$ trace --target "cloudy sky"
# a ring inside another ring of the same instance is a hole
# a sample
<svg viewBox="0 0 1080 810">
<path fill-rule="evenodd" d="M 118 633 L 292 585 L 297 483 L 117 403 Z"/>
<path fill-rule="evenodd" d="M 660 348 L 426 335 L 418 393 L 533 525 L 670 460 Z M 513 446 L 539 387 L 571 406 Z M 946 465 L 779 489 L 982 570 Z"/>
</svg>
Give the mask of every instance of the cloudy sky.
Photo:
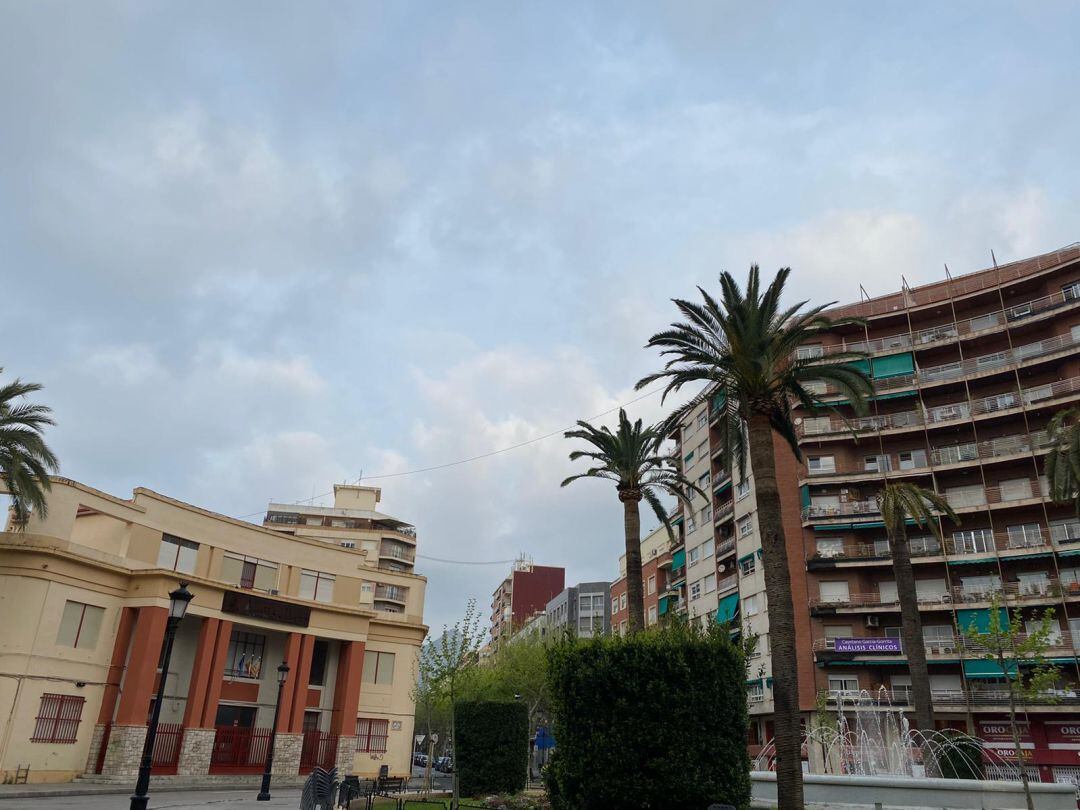
<svg viewBox="0 0 1080 810">
<path fill-rule="evenodd" d="M 793 266 L 792 294 L 817 300 L 856 299 L 860 282 L 873 294 L 954 273 L 1045 251 L 1080 239 L 1079 9 L 1072 3 L 516 3 L 4 2 L 0 2 L 0 231 L 3 301 L 0 360 L 6 374 L 42 382 L 59 424 L 48 434 L 67 475 L 121 496 L 139 484 L 235 516 L 257 518 L 269 499 L 293 501 L 328 491 L 334 481 L 398 473 L 480 454 L 535 438 L 631 400 L 633 383 L 658 362 L 641 345 L 674 315 L 669 299 L 715 283 L 718 271 Z M 569 446 L 559 437 L 446 471 L 379 479 L 386 511 L 417 523 L 423 554 L 466 561 L 506 560 L 524 551 L 541 563 L 566 565 L 571 581 L 611 578 L 621 545 L 621 511 L 611 488 L 591 481 L 560 491 Z M 485 606 L 507 566 L 461 566 L 425 561 L 418 569 L 430 577 L 427 619 L 435 627 L 455 617 L 472 594 Z M 653 396 L 629 408 L 651 420 L 663 412 Z"/>
</svg>

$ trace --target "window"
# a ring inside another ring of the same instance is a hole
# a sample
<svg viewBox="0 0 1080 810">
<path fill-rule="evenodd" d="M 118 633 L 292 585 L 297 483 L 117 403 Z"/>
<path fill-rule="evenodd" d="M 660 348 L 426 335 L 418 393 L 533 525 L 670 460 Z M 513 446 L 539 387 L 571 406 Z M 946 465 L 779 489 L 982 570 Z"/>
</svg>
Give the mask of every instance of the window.
<svg viewBox="0 0 1080 810">
<path fill-rule="evenodd" d="M 1001 501 L 1007 501 L 1024 499 L 1032 497 L 1032 490 L 1030 478 L 1017 478 L 1003 480 L 999 482 L 999 492 Z"/>
<path fill-rule="evenodd" d="M 740 500 L 748 495 L 750 491 L 750 478 L 745 478 L 736 485 L 736 496 L 737 500 Z"/>
<path fill-rule="evenodd" d="M 988 552 L 994 548 L 994 542 L 992 530 L 987 528 L 973 530 L 953 531 L 954 553 L 961 554 L 968 554 Z"/>
<path fill-rule="evenodd" d="M 627 593 L 622 593 L 619 598 L 620 609 L 625 610 L 627 606 Z"/>
<path fill-rule="evenodd" d="M 816 544 L 817 557 L 832 558 L 843 556 L 844 552 L 844 542 L 842 538 L 834 537 L 828 538 L 817 538 Z"/>
<path fill-rule="evenodd" d="M 1043 545 L 1042 544 L 1041 526 L 1037 523 L 1028 523 L 1024 524 L 1011 525 L 1007 527 L 1008 540 L 1010 548 L 1023 548 Z"/>
<path fill-rule="evenodd" d="M 654 605 L 649 607 L 647 621 L 649 625 L 655 624 L 657 620 L 657 606 Z"/>
<path fill-rule="evenodd" d="M 881 603 L 894 603 L 898 601 L 898 589 L 895 581 L 879 581 L 879 598 Z"/>
<path fill-rule="evenodd" d="M 756 560 L 754 556 L 747 557 L 739 562 L 740 571 L 743 576 L 748 576 L 753 574 L 756 569 Z"/>
<path fill-rule="evenodd" d="M 104 615 L 104 608 L 68 600 L 65 604 L 56 640 L 56 645 L 84 649 L 95 649 L 98 640 L 101 623 Z"/>
<path fill-rule="evenodd" d="M 692 462 L 694 458 L 695 452 L 692 450 L 684 456 L 684 465 L 689 466 Z"/>
<path fill-rule="evenodd" d="M 647 585 L 647 593 L 651 595 L 655 593 L 656 589 L 656 578 L 654 574 L 648 578 Z"/>
<path fill-rule="evenodd" d="M 619 627 L 620 635 L 626 636 L 627 631 L 627 620 L 622 620 Z"/>
<path fill-rule="evenodd" d="M 796 348 L 796 358 L 800 360 L 804 360 L 820 358 L 823 356 L 823 349 L 822 344 L 805 344 Z"/>
<path fill-rule="evenodd" d="M 747 698 L 749 703 L 761 703 L 764 699 L 764 685 L 761 680 L 757 680 L 747 684 Z"/>
<path fill-rule="evenodd" d="M 41 697 L 36 723 L 30 741 L 57 744 L 71 744 L 76 742 L 78 728 L 85 699 L 80 696 L 45 693 Z"/>
<path fill-rule="evenodd" d="M 1069 519 L 1055 520 L 1051 522 L 1050 527 L 1051 536 L 1055 541 L 1062 542 L 1069 542 L 1080 540 L 1080 521 L 1074 519 Z"/>
<path fill-rule="evenodd" d="M 927 457 L 924 449 L 919 449 L 915 450 L 898 452 L 899 464 L 901 470 L 910 470 L 925 467 L 927 466 Z"/>
<path fill-rule="evenodd" d="M 361 682 L 384 685 L 390 685 L 393 681 L 395 661 L 395 653 L 390 653 L 366 650 L 364 656 L 364 664 Z"/>
<path fill-rule="evenodd" d="M 385 719 L 378 719 L 358 717 L 356 726 L 357 746 L 357 752 L 386 753 L 387 747 L 389 721 Z"/>
<path fill-rule="evenodd" d="M 692 516 L 687 519 L 687 532 L 690 533 L 694 532 L 696 530 L 697 526 L 695 519 Z"/>
<path fill-rule="evenodd" d="M 1080 281 L 1075 281 L 1062 286 L 1062 292 L 1063 300 L 1067 302 L 1080 299 Z"/>
<path fill-rule="evenodd" d="M 708 594 L 713 593 L 716 589 L 716 578 L 715 574 L 709 574 L 704 579 L 704 593 Z"/>
<path fill-rule="evenodd" d="M 823 581 L 819 582 L 819 590 L 821 601 L 826 602 L 845 602 L 850 598 L 849 591 L 849 583 L 846 581 Z"/>
<path fill-rule="evenodd" d="M 231 635 L 224 673 L 226 677 L 259 679 L 260 675 L 266 640 L 264 635 L 234 630 Z"/>
<path fill-rule="evenodd" d="M 160 547 L 158 559 L 158 567 L 185 573 L 194 573 L 199 545 L 193 542 L 165 534 Z"/>
<path fill-rule="evenodd" d="M 712 517 L 712 509 L 711 505 L 706 505 L 701 511 L 700 516 L 700 520 L 702 525 L 706 525 L 710 521 Z"/>
<path fill-rule="evenodd" d="M 309 599 L 321 602 L 331 602 L 336 576 L 316 571 L 302 570 L 300 579 L 299 594 L 300 598 Z"/>
<path fill-rule="evenodd" d="M 808 471 L 812 474 L 830 473 L 835 471 L 835 456 L 808 456 L 807 463 Z"/>
<path fill-rule="evenodd" d="M 702 411 L 697 418 L 697 427 L 700 428 L 704 426 L 706 422 L 707 418 L 707 411 Z"/>
<path fill-rule="evenodd" d="M 753 521 L 752 516 L 747 515 L 742 518 L 738 521 L 738 531 L 740 539 L 750 536 L 753 532 Z"/>
<path fill-rule="evenodd" d="M 828 387 L 825 381 L 820 379 L 805 380 L 802 385 L 805 391 L 810 394 L 816 396 L 821 396 L 827 393 Z"/>
<path fill-rule="evenodd" d="M 837 692 L 857 692 L 859 688 L 858 678 L 853 676 L 830 676 L 828 678 L 828 687 L 830 691 Z"/>
<path fill-rule="evenodd" d="M 708 456 L 708 439 L 700 443 L 697 447 L 695 451 L 699 459 Z"/>
<path fill-rule="evenodd" d="M 277 585 L 278 571 L 276 564 L 255 558 L 231 554 L 226 554 L 222 562 L 221 573 L 221 578 L 225 581 L 246 589 L 271 590 L 276 589 Z"/>
<path fill-rule="evenodd" d="M 689 550 L 687 557 L 688 561 L 688 567 L 691 567 L 695 565 L 700 561 L 702 548 L 700 545 Z"/>
<path fill-rule="evenodd" d="M 1019 591 L 1021 595 L 1045 595 L 1050 592 L 1051 584 L 1047 572 L 1042 571 L 1031 573 L 1018 573 Z"/>
<path fill-rule="evenodd" d="M 961 577 L 961 581 L 963 590 L 966 595 L 982 597 L 1001 589 L 1001 578 L 995 575 L 977 576 Z"/>
<path fill-rule="evenodd" d="M 312 657 L 309 680 L 309 685 L 316 686 L 324 686 L 326 683 L 326 668 L 328 653 L 328 641 L 321 639 L 316 639 L 313 645 Z"/>
<path fill-rule="evenodd" d="M 701 594 L 701 580 L 692 584 L 690 590 L 690 599 L 693 600 L 700 598 Z"/>
<path fill-rule="evenodd" d="M 710 483 L 710 473 L 706 472 L 697 479 L 698 488 L 705 492 L 708 488 Z"/>
<path fill-rule="evenodd" d="M 755 594 L 744 598 L 742 601 L 742 615 L 745 617 L 749 617 L 755 615 L 759 612 L 758 598 Z"/>
<path fill-rule="evenodd" d="M 824 627 L 825 639 L 848 638 L 852 638 L 852 625 L 836 625 L 828 626 L 828 625 Z"/>
<path fill-rule="evenodd" d="M 611 600 L 611 610 L 613 614 L 619 611 L 619 602 L 618 597 L 613 597 Z"/>
</svg>

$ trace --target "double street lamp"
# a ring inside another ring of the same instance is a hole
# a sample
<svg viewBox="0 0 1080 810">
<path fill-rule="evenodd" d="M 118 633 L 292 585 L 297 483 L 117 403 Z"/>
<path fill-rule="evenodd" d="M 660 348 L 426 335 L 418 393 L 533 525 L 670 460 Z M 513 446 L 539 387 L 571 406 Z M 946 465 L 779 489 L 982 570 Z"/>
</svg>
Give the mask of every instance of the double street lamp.
<svg viewBox="0 0 1080 810">
<path fill-rule="evenodd" d="M 261 788 L 256 801 L 267 801 L 271 800 L 270 787 L 274 750 L 283 689 L 290 669 L 287 663 L 283 661 L 277 668 L 278 686 L 277 698 L 274 715 L 261 784 Z"/>
<path fill-rule="evenodd" d="M 170 601 L 169 612 L 163 644 L 161 675 L 148 729 L 144 744 L 135 792 L 131 797 L 129 806 L 130 810 L 146 810 L 148 802 L 148 790 L 152 766 L 153 752 L 161 708 L 163 703 L 168 670 L 176 631 L 186 612 L 193 595 L 187 588 L 188 582 L 181 582 L 178 588 L 169 593 Z"/>
</svg>

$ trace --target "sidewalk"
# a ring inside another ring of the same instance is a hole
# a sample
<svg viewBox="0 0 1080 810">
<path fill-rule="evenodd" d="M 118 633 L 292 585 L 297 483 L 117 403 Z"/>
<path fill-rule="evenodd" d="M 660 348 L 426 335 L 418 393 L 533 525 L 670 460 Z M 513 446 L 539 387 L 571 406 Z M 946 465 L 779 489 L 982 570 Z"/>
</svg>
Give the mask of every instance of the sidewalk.
<svg viewBox="0 0 1080 810">
<path fill-rule="evenodd" d="M 107 795 L 130 795 L 134 790 L 134 780 L 129 784 L 96 784 L 77 781 L 66 783 L 45 783 L 21 785 L 4 784 L 0 786 L 0 802 L 11 799 Z M 172 792 L 253 790 L 257 792 L 260 784 L 258 779 L 241 782 L 209 784 L 205 783 L 171 782 L 167 784 L 157 784 L 151 780 L 150 792 Z M 294 783 L 282 783 L 282 789 L 295 790 L 298 786 Z"/>
</svg>

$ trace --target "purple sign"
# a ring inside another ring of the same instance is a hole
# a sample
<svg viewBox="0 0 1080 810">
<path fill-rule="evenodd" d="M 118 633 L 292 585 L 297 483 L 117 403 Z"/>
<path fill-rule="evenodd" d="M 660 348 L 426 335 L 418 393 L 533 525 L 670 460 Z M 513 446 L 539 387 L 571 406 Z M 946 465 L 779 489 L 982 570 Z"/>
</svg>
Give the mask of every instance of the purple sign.
<svg viewBox="0 0 1080 810">
<path fill-rule="evenodd" d="M 866 637 L 862 638 L 834 638 L 834 651 L 842 653 L 871 653 L 898 654 L 902 652 L 900 638 L 882 637 L 877 638 Z"/>
</svg>

